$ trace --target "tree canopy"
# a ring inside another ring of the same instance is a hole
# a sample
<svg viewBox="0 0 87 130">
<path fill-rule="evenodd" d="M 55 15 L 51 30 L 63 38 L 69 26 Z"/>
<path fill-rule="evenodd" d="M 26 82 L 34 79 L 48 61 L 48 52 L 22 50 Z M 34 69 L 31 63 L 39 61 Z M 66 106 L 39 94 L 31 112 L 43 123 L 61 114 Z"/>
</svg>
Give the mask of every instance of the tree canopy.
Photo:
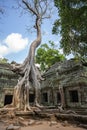
<svg viewBox="0 0 87 130">
<path fill-rule="evenodd" d="M 87 0 L 54 0 L 55 4 L 55 6 L 56 6 L 58 10 L 58 14 L 59 16 L 57 20 L 55 21 L 52 32 L 55 34 L 61 33 L 59 34 L 62 36 L 61 41 L 61 46 L 63 49 L 65 54 L 69 54 L 72 53 L 79 56 L 86 57 L 87 57 Z"/>
<path fill-rule="evenodd" d="M 38 49 L 36 55 L 36 63 L 40 64 L 41 70 L 43 71 L 48 68 L 52 65 L 57 62 L 62 61 L 65 59 L 64 55 L 59 53 L 58 49 L 56 47 L 54 42 L 50 41 L 49 40 L 49 44 L 45 44 L 47 43 L 41 45 Z"/>
<path fill-rule="evenodd" d="M 0 58 L 0 63 L 8 63 L 8 59 L 4 58 Z"/>
</svg>

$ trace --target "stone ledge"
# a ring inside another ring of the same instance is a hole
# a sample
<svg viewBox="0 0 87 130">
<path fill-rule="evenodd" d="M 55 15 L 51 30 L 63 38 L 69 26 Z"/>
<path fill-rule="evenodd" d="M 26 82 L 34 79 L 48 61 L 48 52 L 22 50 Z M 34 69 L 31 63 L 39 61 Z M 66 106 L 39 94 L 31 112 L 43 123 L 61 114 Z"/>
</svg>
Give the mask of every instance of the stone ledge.
<svg viewBox="0 0 87 130">
<path fill-rule="evenodd" d="M 59 120 L 64 120 L 71 121 L 78 122 L 82 124 L 83 122 L 83 124 L 87 124 L 87 115 L 83 115 L 73 114 L 61 114 L 57 113 L 59 114 L 55 114 L 55 117 Z"/>
</svg>

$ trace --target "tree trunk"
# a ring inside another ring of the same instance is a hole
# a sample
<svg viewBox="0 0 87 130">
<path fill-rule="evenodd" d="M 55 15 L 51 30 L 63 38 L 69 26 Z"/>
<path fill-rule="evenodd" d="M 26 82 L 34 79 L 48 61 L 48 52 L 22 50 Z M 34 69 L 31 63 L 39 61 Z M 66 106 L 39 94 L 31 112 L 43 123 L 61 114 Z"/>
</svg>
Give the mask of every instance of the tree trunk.
<svg viewBox="0 0 87 130">
<path fill-rule="evenodd" d="M 61 96 L 61 107 L 64 108 L 65 107 L 65 103 L 64 94 L 63 86 L 61 87 L 59 87 L 59 91 Z"/>
<path fill-rule="evenodd" d="M 39 97 L 40 83 L 41 77 L 39 72 L 35 65 L 34 56 L 35 58 L 35 52 L 36 48 L 40 45 L 41 41 L 41 31 L 40 24 L 41 20 L 40 22 L 40 17 L 37 16 L 36 19 L 36 23 L 35 27 L 37 31 L 37 37 L 31 44 L 30 48 L 29 53 L 23 64 L 19 67 L 15 66 L 14 70 L 20 72 L 21 76 L 19 80 L 17 85 L 16 85 L 14 89 L 13 102 L 12 101 L 13 106 L 19 108 L 17 109 L 22 109 L 26 111 L 26 110 L 30 110 L 31 109 L 29 103 L 29 92 L 31 87 L 33 87 L 35 92 L 35 100 L 34 102 L 36 106 L 40 107 L 39 103 L 37 102 L 39 102 L 39 98 L 38 95 Z"/>
</svg>

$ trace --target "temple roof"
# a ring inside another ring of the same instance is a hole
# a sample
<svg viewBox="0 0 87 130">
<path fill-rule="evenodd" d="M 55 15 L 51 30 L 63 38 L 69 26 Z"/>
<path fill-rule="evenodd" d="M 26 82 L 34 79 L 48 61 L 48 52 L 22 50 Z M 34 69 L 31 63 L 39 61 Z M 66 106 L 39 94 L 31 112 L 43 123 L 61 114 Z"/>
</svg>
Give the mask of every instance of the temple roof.
<svg viewBox="0 0 87 130">
<path fill-rule="evenodd" d="M 67 86 L 72 86 L 76 84 L 81 84 L 79 85 L 83 84 L 81 85 L 85 84 L 84 85 L 86 84 L 87 86 L 87 64 L 83 64 L 83 62 L 79 60 L 80 61 L 72 59 L 70 60 L 66 60 L 62 62 L 58 62 L 53 65 L 45 72 L 43 76 L 45 79 L 45 81 L 43 83 L 43 88 L 46 84 L 46 86 L 51 86 L 49 82 L 51 82 L 56 85 L 56 84 L 64 87 Z"/>
<path fill-rule="evenodd" d="M 70 60 L 66 60 L 62 62 L 58 62 L 51 66 L 45 73 L 45 76 L 47 73 L 47 75 L 54 72 L 55 70 L 55 72 L 59 72 L 61 74 L 65 73 L 67 70 L 67 72 L 71 70 L 72 70 L 72 71 L 76 69 L 77 71 L 77 68 L 82 68 L 83 66 L 87 68 L 87 65 L 84 66 L 82 62 L 83 61 L 71 59 Z"/>
<path fill-rule="evenodd" d="M 12 70 L 12 68 L 10 64 L 8 63 L 0 63 L 0 76 L 16 76 L 16 75 Z"/>
</svg>

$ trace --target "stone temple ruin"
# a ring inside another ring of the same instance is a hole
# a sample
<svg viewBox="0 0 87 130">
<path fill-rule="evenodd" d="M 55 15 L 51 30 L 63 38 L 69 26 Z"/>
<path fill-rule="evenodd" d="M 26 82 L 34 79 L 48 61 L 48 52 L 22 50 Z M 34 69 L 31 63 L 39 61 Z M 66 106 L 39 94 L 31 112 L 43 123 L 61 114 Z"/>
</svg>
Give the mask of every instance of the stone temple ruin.
<svg viewBox="0 0 87 130">
<path fill-rule="evenodd" d="M 17 83 L 18 75 L 14 73 L 11 69 L 11 68 L 10 64 L 6 63 L 0 63 L 0 107 L 5 106 L 3 105 L 10 104 L 12 102 L 13 92 L 13 85 L 14 87 Z"/>
<path fill-rule="evenodd" d="M 43 75 L 43 76 L 45 80 L 41 82 L 41 91 L 40 100 L 41 104 L 45 105 L 46 106 L 53 106 L 57 107 L 58 105 L 62 105 L 63 108 L 68 109 L 78 110 L 85 111 L 87 112 L 87 64 L 83 64 L 82 62 L 77 60 L 72 59 L 67 61 L 62 62 L 58 62 L 56 63 L 47 70 Z M 0 63 L 0 107 L 2 107 L 7 104 L 9 104 L 12 102 L 13 92 L 13 87 L 17 84 L 18 76 L 18 75 L 14 73 L 11 69 L 11 65 L 7 63 Z M 33 89 L 30 89 L 30 98 L 29 98 L 31 105 L 34 101 L 34 93 Z"/>
<path fill-rule="evenodd" d="M 77 60 L 72 59 L 67 61 L 62 62 L 58 62 L 56 63 L 49 69 L 48 70 L 43 76 L 45 79 L 46 80 L 42 82 L 41 87 L 42 103 L 45 105 L 52 105 L 56 106 L 62 103 L 62 105 L 64 108 L 76 110 L 81 110 L 86 111 L 87 109 L 87 64 L 83 64 L 81 61 L 77 61 Z M 61 92 L 59 91 L 62 90 Z M 62 92 L 62 96 L 61 94 Z"/>
</svg>

